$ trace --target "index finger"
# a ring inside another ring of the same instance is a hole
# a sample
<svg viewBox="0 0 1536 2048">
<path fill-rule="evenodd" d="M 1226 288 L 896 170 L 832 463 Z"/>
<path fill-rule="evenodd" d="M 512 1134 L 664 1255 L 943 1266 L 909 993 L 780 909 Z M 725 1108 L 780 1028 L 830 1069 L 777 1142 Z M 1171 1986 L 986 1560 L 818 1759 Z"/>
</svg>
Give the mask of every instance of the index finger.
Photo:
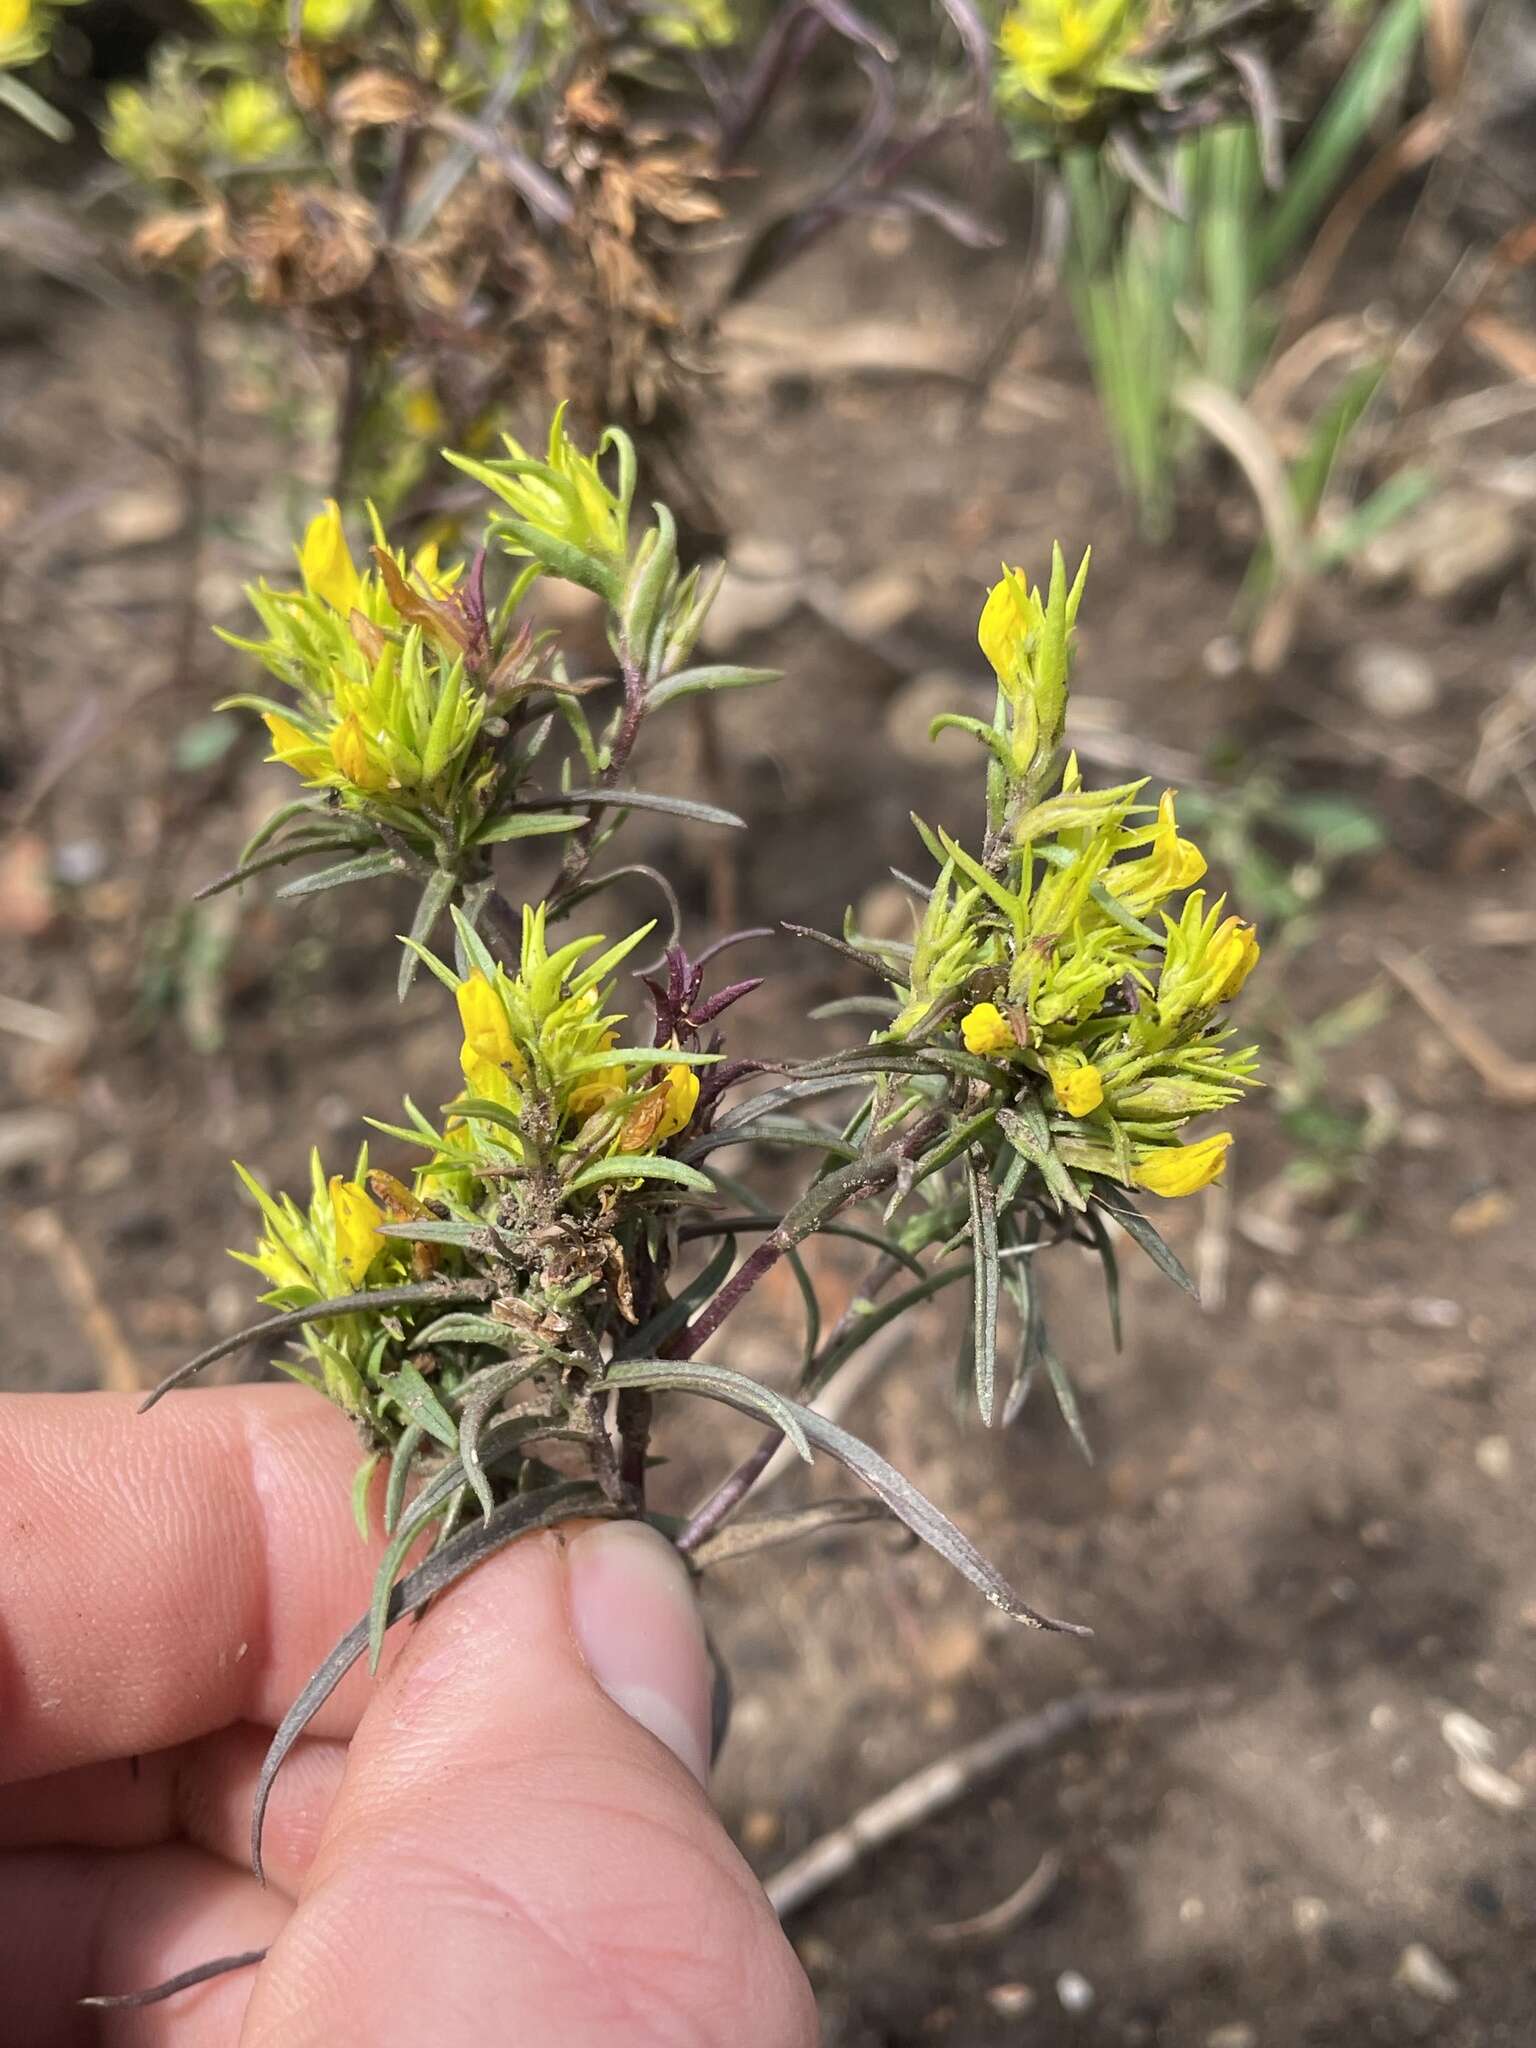
<svg viewBox="0 0 1536 2048">
<path fill-rule="evenodd" d="M 87 1394 L 0 1396 L 0 1783 L 183 1742 L 243 1718 L 274 1724 L 334 1640 L 366 1607 L 379 1544 L 361 1542 L 348 1509 L 348 1490 L 361 1453 L 343 1416 L 300 1387 L 242 1387 L 185 1394 L 141 1418 L 131 1396 Z M 361 1691 L 339 1694 L 313 1732 L 351 1732 Z"/>
</svg>

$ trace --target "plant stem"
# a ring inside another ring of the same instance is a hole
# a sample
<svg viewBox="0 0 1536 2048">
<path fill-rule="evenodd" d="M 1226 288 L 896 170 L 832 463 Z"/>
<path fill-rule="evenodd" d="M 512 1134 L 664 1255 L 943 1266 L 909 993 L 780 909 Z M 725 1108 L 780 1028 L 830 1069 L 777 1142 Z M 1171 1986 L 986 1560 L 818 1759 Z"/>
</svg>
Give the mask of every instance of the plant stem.
<svg viewBox="0 0 1536 2048">
<path fill-rule="evenodd" d="M 609 752 L 609 759 L 600 777 L 600 787 L 612 789 L 623 772 L 634 747 L 645 712 L 645 678 L 637 662 L 627 657 L 622 667 L 623 701 L 619 722 Z M 551 913 L 557 915 L 562 902 L 569 898 L 590 864 L 604 806 L 593 806 L 584 825 L 569 837 L 559 872 L 549 893 Z"/>
</svg>

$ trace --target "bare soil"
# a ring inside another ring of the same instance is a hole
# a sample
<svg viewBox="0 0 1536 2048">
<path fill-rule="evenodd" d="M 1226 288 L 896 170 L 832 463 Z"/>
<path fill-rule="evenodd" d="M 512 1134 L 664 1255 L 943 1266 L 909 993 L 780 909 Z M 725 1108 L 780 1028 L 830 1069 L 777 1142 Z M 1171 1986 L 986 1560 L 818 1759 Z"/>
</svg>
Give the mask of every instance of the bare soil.
<svg viewBox="0 0 1536 2048">
<path fill-rule="evenodd" d="M 1032 2042 L 1270 2048 L 1369 2041 L 1485 2048 L 1531 2040 L 1536 2009 L 1536 1408 L 1528 1218 L 1536 1191 L 1531 1112 L 1497 1106 L 1419 1012 L 1403 999 L 1331 1064 L 1345 1106 L 1390 1102 L 1397 1137 L 1365 1162 L 1349 1199 L 1296 1213 L 1290 1257 L 1231 1231 L 1224 1303 L 1203 1314 L 1127 1252 L 1127 1345 L 1116 1356 L 1092 1263 L 1063 1252 L 1048 1279 L 1059 1343 L 1076 1377 L 1098 1462 L 1085 1466 L 1042 1394 L 1010 1432 L 987 1434 L 952 1399 L 955 1318 L 934 1312 L 858 1403 L 851 1419 L 958 1517 L 1031 1599 L 1094 1625 L 1088 1645 L 1013 1631 L 923 1557 L 870 1533 L 720 1569 L 705 1595 L 737 1692 L 718 1788 L 725 1813 L 765 1872 L 905 1774 L 1007 1718 L 1089 1684 L 1202 1689 L 1198 1711 L 1084 1737 L 991 1782 L 857 1870 L 792 1922 L 836 2048 Z M 74 1240 L 145 1381 L 245 1316 L 249 1291 L 221 1251 L 250 1233 L 227 1158 L 292 1184 L 312 1140 L 341 1157 L 405 1089 L 431 1104 L 452 1085 L 454 1039 L 429 993 L 394 1009 L 391 906 L 341 894 L 286 908 L 260 892 L 190 928 L 178 906 L 228 860 L 279 785 L 248 738 L 199 766 L 196 728 L 239 668 L 200 627 L 186 668 L 176 446 L 186 415 L 169 314 L 18 277 L 0 335 L 0 512 L 4 799 L 18 827 L 0 850 L 6 993 L 65 1019 L 52 1044 L 6 1031 L 1 1194 L 7 1243 L 31 1245 L 44 1211 Z M 1472 805 L 1461 791 L 1480 725 L 1530 651 L 1532 592 L 1518 581 L 1468 614 L 1333 586 L 1311 607 L 1285 671 L 1264 683 L 1212 671 L 1245 552 L 1218 482 L 1166 553 L 1135 540 L 1067 325 L 1055 316 L 1029 328 L 996 396 L 978 408 L 957 374 L 765 373 L 758 353 L 732 343 L 708 442 L 747 564 L 803 564 L 816 598 L 742 640 L 743 658 L 782 663 L 788 680 L 725 707 L 730 794 L 755 827 L 735 874 L 740 916 L 831 924 L 914 854 L 908 812 L 969 824 L 975 767 L 963 750 L 909 763 L 882 733 L 910 676 L 938 666 L 975 678 L 969 623 L 999 557 L 1039 566 L 1052 539 L 1096 545 L 1078 672 L 1100 743 L 1187 755 L 1208 775 L 1262 767 L 1372 803 L 1390 844 L 1330 885 L 1310 942 L 1254 986 L 1256 1022 L 1315 1017 L 1376 979 L 1384 939 L 1418 950 L 1512 1056 L 1536 1059 L 1531 947 L 1480 944 L 1474 913 L 1533 909 L 1531 812 L 1513 784 Z M 972 258 L 883 227 L 853 231 L 788 277 L 771 311 L 820 331 L 872 320 L 943 353 L 957 331 L 981 349 L 1013 298 L 1012 258 Z M 215 323 L 209 538 L 198 599 L 206 616 L 237 623 L 239 578 L 272 562 L 277 520 L 255 521 L 268 426 L 233 330 Z M 58 1255 L 0 1261 L 6 1387 L 89 1387 L 124 1367 L 92 1339 Z M 771 984 L 741 1016 L 743 1050 L 822 1043 L 805 1007 L 854 986 L 835 960 L 780 939 L 750 953 Z M 1442 685 L 1436 709 L 1398 727 L 1371 721 L 1337 686 L 1345 650 L 1363 632 L 1425 651 Z M 1269 1195 L 1292 1153 L 1268 1102 L 1244 1114 L 1231 1218 Z M 934 1932 L 1009 1895 L 1049 1849 L 1063 1873 L 1041 1910 L 1004 1932 L 953 1943 Z M 1468 1791 L 1441 1725 L 1453 1709 L 1485 1725 L 1523 1813 Z M 735 1427 L 670 1446 L 666 1491 L 681 1506 L 746 1440 Z M 733 1355 L 783 1373 L 793 1302 L 770 1292 Z M 650 736 L 651 786 L 698 787 L 687 720 Z M 684 865 L 690 914 L 705 918 L 709 849 L 653 830 L 654 849 Z M 1456 1984 L 1446 2003 L 1396 1979 L 1405 1948 L 1428 1946 Z M 1220 1217 L 1169 1204 L 1169 1240 L 1199 1264 Z M 1075 1970 L 1093 1996 L 1068 2012 L 1056 1984 Z"/>
</svg>

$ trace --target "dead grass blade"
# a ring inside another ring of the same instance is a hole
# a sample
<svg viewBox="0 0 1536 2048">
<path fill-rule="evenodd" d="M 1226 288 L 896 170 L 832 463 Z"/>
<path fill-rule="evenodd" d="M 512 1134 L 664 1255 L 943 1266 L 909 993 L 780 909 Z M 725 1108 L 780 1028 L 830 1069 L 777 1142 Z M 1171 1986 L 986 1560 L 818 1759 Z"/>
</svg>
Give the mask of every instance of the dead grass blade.
<svg viewBox="0 0 1536 2048">
<path fill-rule="evenodd" d="M 1424 960 L 1389 942 L 1377 948 L 1381 963 L 1480 1078 L 1489 1100 L 1510 1107 L 1536 1107 L 1536 1062 L 1518 1060 L 1505 1052 L 1457 1002 Z"/>
</svg>

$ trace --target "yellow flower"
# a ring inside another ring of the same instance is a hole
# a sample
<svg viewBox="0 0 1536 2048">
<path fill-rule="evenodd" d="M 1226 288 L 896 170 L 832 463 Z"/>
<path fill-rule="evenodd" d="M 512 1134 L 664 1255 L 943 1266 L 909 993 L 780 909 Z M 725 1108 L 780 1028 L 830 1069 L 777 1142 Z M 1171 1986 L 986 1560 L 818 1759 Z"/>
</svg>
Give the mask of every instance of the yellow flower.
<svg viewBox="0 0 1536 2048">
<path fill-rule="evenodd" d="M 1091 1063 L 1050 1057 L 1044 1062 L 1058 1103 L 1067 1114 L 1077 1118 L 1085 1117 L 1101 1105 L 1104 1094 L 1102 1079 L 1098 1068 Z"/>
<path fill-rule="evenodd" d="M 272 739 L 273 752 L 270 757 L 288 766 L 304 777 L 314 780 L 330 778 L 333 768 L 332 756 L 325 746 L 312 739 L 291 721 L 276 713 L 269 713 L 262 716 Z"/>
<path fill-rule="evenodd" d="M 658 1143 L 670 1138 L 684 1129 L 691 1120 L 698 1100 L 700 1084 L 696 1071 L 690 1066 L 679 1064 L 668 1067 L 664 1080 L 665 1106 L 655 1134 Z"/>
<path fill-rule="evenodd" d="M 313 519 L 307 528 L 299 557 L 301 573 L 307 589 L 320 597 L 345 619 L 357 604 L 362 585 L 347 544 L 339 507 L 335 500 L 327 500 L 325 511 Z"/>
<path fill-rule="evenodd" d="M 329 1183 L 338 1260 L 351 1286 L 355 1289 L 361 1285 L 374 1258 L 386 1242 L 378 1228 L 385 1215 L 361 1185 L 333 1175 Z"/>
<path fill-rule="evenodd" d="M 1216 1001 L 1230 1001 L 1238 994 L 1260 958 L 1261 949 L 1252 926 L 1233 916 L 1226 920 L 1216 935 L 1211 952 L 1212 963 L 1225 971 L 1217 992 Z"/>
<path fill-rule="evenodd" d="M 1026 677 L 1025 646 L 1031 624 L 1026 599 L 1027 586 L 1021 569 L 1005 570 L 1003 578 L 990 589 L 979 623 L 977 641 L 1007 694 L 1014 695 Z"/>
<path fill-rule="evenodd" d="M 525 1065 L 515 1040 L 505 1006 L 500 995 L 483 973 L 476 971 L 458 986 L 457 1001 L 465 1038 L 461 1063 L 468 1075 L 471 1059 L 497 1066 L 510 1065 L 520 1074 L 525 1071 Z"/>
<path fill-rule="evenodd" d="M 1199 1191 L 1221 1177 L 1226 1153 L 1233 1141 L 1230 1132 L 1219 1132 L 1197 1142 L 1155 1150 L 1145 1155 L 1135 1167 L 1136 1185 L 1165 1197 L 1180 1197 Z"/>
<path fill-rule="evenodd" d="M 386 787 L 390 779 L 388 770 L 377 760 L 357 713 L 351 713 L 332 731 L 329 752 L 334 766 L 351 784 L 363 791 L 376 792 Z"/>
<path fill-rule="evenodd" d="M 32 0 L 0 0 L 0 41 L 19 40 L 30 27 L 32 20 Z"/>
<path fill-rule="evenodd" d="M 962 1037 L 968 1052 L 984 1057 L 1015 1052 L 1018 1048 L 1017 1041 L 1008 1022 L 996 1005 L 990 1002 L 982 1002 L 969 1010 L 961 1020 Z"/>
</svg>

